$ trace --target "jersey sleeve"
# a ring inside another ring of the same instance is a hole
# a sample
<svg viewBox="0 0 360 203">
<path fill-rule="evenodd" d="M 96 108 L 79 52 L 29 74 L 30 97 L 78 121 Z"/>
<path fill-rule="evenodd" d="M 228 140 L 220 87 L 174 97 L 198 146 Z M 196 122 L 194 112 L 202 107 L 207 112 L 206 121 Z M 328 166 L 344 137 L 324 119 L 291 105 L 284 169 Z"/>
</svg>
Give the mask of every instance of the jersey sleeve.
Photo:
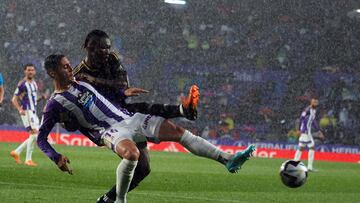
<svg viewBox="0 0 360 203">
<path fill-rule="evenodd" d="M 4 80 L 2 74 L 0 72 L 0 86 L 3 86 L 4 84 Z"/>
<path fill-rule="evenodd" d="M 19 84 L 15 90 L 14 95 L 18 96 L 26 91 L 26 88 L 24 83 L 19 83 Z"/>
<path fill-rule="evenodd" d="M 316 118 L 312 123 L 312 127 L 315 131 L 316 132 L 320 131 L 320 128 L 317 121 L 316 122 Z"/>
<path fill-rule="evenodd" d="M 298 128 L 298 130 L 302 131 L 302 129 L 301 129 L 305 121 L 306 117 L 306 111 L 304 111 L 301 113 L 299 125 Z"/>
<path fill-rule="evenodd" d="M 46 154 L 50 159 L 56 163 L 57 163 L 61 155 L 55 151 L 55 149 L 49 144 L 48 139 L 47 140 L 49 134 L 54 126 L 58 121 L 57 117 L 58 113 L 56 109 L 56 102 L 53 100 L 49 100 L 43 115 L 43 122 L 39 130 L 39 132 L 37 142 L 38 147 L 40 148 L 42 152 Z"/>
</svg>

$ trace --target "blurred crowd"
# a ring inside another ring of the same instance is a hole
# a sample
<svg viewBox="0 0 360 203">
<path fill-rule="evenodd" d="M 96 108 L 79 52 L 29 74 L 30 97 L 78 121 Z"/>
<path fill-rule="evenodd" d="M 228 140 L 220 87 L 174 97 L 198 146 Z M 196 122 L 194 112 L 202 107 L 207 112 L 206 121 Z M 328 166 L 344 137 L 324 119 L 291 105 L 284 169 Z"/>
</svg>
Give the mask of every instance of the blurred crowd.
<svg viewBox="0 0 360 203">
<path fill-rule="evenodd" d="M 9 102 L 18 80 L 22 77 L 22 65 L 31 62 L 38 68 L 37 80 L 41 91 L 51 91 L 46 75 L 42 69 L 43 58 L 52 53 L 64 53 L 69 56 L 75 66 L 84 56 L 82 47 L 86 34 L 93 29 L 101 29 L 110 34 L 114 49 L 121 54 L 122 60 L 130 75 L 130 85 L 140 86 L 150 90 L 151 94 L 136 99 L 165 103 L 177 103 L 181 94 L 187 94 L 187 88 L 194 83 L 199 85 L 202 93 L 199 109 L 199 119 L 194 123 L 178 120 L 182 123 L 204 137 L 228 140 L 244 139 L 262 141 L 279 141 L 296 142 L 297 137 L 296 126 L 302 110 L 307 106 L 310 98 L 315 97 L 321 99 L 318 119 L 326 137 L 318 142 L 348 144 L 360 144 L 360 18 L 353 11 L 360 8 L 359 2 L 352 0 L 340 0 L 336 1 L 314 0 L 305 1 L 287 0 L 252 1 L 188 0 L 184 6 L 166 4 L 160 0 L 153 1 L 135 0 L 101 0 L 97 1 L 75 0 L 1 0 L 0 5 L 0 47 L 0 69 L 5 81 L 5 107 L 10 107 Z M 0 123 L 14 123 L 19 120 L 17 112 L 10 108 L 2 108 Z"/>
</svg>

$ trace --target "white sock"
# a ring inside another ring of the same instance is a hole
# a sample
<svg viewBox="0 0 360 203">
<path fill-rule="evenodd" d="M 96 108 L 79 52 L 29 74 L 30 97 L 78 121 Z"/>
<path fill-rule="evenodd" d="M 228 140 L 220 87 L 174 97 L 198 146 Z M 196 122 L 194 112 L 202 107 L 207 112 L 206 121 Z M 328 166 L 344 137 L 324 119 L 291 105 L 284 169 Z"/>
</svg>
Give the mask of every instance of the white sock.
<svg viewBox="0 0 360 203">
<path fill-rule="evenodd" d="M 117 195 L 115 203 L 126 203 L 126 195 L 128 191 L 130 184 L 131 180 L 132 180 L 135 169 L 138 162 L 139 161 L 132 161 L 125 159 L 123 159 L 120 163 L 117 168 L 116 175 L 117 173 L 116 188 L 116 193 Z"/>
<path fill-rule="evenodd" d="M 184 115 L 183 106 L 181 105 L 183 104 L 179 105 L 179 110 L 181 115 Z"/>
<path fill-rule="evenodd" d="M 35 142 L 37 138 L 37 134 L 31 134 L 28 139 L 27 143 L 26 158 L 25 160 L 27 161 L 32 160 L 32 154 L 34 150 L 34 142 Z"/>
<path fill-rule="evenodd" d="M 193 135 L 192 133 L 187 130 L 185 130 L 185 131 L 181 138 L 180 143 L 182 145 L 188 150 L 195 155 L 204 157 L 219 161 L 219 156 L 226 159 L 230 159 L 233 155 L 224 152 L 218 149 L 217 147 L 201 137 Z"/>
<path fill-rule="evenodd" d="M 17 147 L 14 151 L 18 154 L 19 154 L 24 150 L 27 145 L 27 143 L 29 139 L 30 138 L 27 139 Z"/>
<path fill-rule="evenodd" d="M 315 151 L 313 149 L 309 149 L 308 160 L 308 169 L 311 169 L 312 171 L 313 167 L 313 163 Z"/>
<path fill-rule="evenodd" d="M 294 160 L 296 161 L 300 161 L 302 152 L 298 149 L 295 154 Z"/>
</svg>

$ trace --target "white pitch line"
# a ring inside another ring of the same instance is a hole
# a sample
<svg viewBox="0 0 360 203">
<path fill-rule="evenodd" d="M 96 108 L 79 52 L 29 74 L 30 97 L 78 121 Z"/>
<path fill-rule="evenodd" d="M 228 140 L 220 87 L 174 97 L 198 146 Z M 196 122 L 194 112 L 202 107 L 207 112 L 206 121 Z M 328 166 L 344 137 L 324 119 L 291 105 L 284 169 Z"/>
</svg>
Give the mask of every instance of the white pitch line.
<svg viewBox="0 0 360 203">
<path fill-rule="evenodd" d="M 22 183 L 6 182 L 0 181 L 0 186 L 1 184 L 4 185 L 20 185 L 25 186 L 42 187 L 58 189 L 63 189 L 68 190 L 73 188 L 69 187 L 57 186 L 52 185 L 36 184 L 26 183 Z M 99 191 L 103 189 L 83 188 L 86 189 L 95 190 L 99 190 Z"/>
<path fill-rule="evenodd" d="M 133 192 L 129 194 L 134 195 L 144 195 L 158 197 L 163 197 L 172 199 L 176 198 L 179 199 L 198 200 L 210 201 L 221 202 L 238 203 L 243 202 L 245 201 L 233 200 L 225 200 L 209 198 L 204 198 L 186 195 L 188 196 L 184 197 L 186 196 L 172 195 L 156 194 L 149 192 L 140 191 L 138 192 Z M 50 185 L 39 184 L 23 183 L 6 182 L 0 181 L 0 185 L 17 185 L 37 187 L 42 187 L 58 189 L 61 189 L 68 190 L 73 188 L 67 186 L 67 187 L 58 186 Z M 83 189 L 99 191 L 103 191 L 104 193 L 104 189 L 85 188 L 81 188 Z"/>
<path fill-rule="evenodd" d="M 155 194 L 148 192 L 150 193 L 144 192 L 136 192 L 137 195 L 146 195 L 160 197 L 166 197 L 171 199 L 175 198 L 180 199 L 197 200 L 213 201 L 218 202 L 225 202 L 238 203 L 243 202 L 245 201 L 233 200 L 225 200 L 209 198 L 205 198 L 190 196 L 184 197 L 186 196 L 171 195 Z"/>
</svg>

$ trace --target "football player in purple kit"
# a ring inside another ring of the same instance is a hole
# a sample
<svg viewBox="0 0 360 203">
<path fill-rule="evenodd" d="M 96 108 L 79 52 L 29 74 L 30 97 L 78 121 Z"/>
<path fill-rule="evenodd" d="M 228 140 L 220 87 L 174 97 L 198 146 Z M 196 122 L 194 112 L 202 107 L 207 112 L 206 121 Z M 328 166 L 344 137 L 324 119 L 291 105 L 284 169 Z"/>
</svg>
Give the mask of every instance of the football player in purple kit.
<svg viewBox="0 0 360 203">
<path fill-rule="evenodd" d="M 30 135 L 25 141 L 14 150 L 9 153 L 15 159 L 16 163 L 21 164 L 20 154 L 26 147 L 26 154 L 25 165 L 32 166 L 37 166 L 37 164 L 32 161 L 32 155 L 34 148 L 34 143 L 37 137 L 39 126 L 39 119 L 36 113 L 36 109 L 37 103 L 40 99 L 44 99 L 46 97 L 43 95 L 38 98 L 38 88 L 36 82 L 34 78 L 36 74 L 35 66 L 32 64 L 26 64 L 24 67 L 24 72 L 25 76 L 18 84 L 13 96 L 12 101 L 13 106 L 17 109 L 21 117 L 21 119 L 26 129 Z"/>
<path fill-rule="evenodd" d="M 299 161 L 301 158 L 302 151 L 304 150 L 306 146 L 309 148 L 308 157 L 308 170 L 313 172 L 318 170 L 313 168 L 313 162 L 315 154 L 315 143 L 313 137 L 312 128 L 315 132 L 319 132 L 319 137 L 323 138 L 324 137 L 318 126 L 316 119 L 316 110 L 319 104 L 319 100 L 312 98 L 309 106 L 305 108 L 301 115 L 300 120 L 299 130 L 300 132 L 299 143 L 299 147 L 296 152 L 295 155 L 294 160 Z"/>
<path fill-rule="evenodd" d="M 117 54 L 111 50 L 111 41 L 107 33 L 101 30 L 92 30 L 86 37 L 83 46 L 87 53 L 86 58 L 79 63 L 73 70 L 73 74 L 77 80 L 89 83 L 106 98 L 115 104 L 115 105 L 125 107 L 128 111 L 159 116 L 166 118 L 185 117 L 190 120 L 195 120 L 197 117 L 197 110 L 195 106 L 189 102 L 192 96 L 192 92 L 198 90 L 192 88 L 187 99 L 183 99 L 181 105 L 150 104 L 145 102 L 137 103 L 128 103 L 125 101 L 127 97 L 134 96 L 146 92 L 145 90 L 137 88 L 129 87 L 129 82 L 127 73 L 120 60 Z M 140 156 L 133 179 L 130 185 L 129 191 L 135 188 L 150 172 L 150 161 L 147 148 L 146 140 L 138 141 L 136 144 L 140 152 Z M 98 203 L 109 202 L 113 202 L 116 195 L 116 186 L 114 185 L 107 193 L 98 198 Z M 64 120 L 65 127 L 69 130 L 74 122 Z M 121 89 L 121 94 L 112 94 L 120 89 Z"/>
<path fill-rule="evenodd" d="M 79 125 L 79 130 L 97 145 L 102 146 L 104 145 L 116 153 L 122 160 L 118 166 L 116 172 L 116 202 L 126 202 L 126 197 L 140 154 L 136 144 L 137 139 L 142 139 L 142 137 L 149 137 L 158 142 L 165 141 L 171 141 L 178 142 L 195 155 L 215 160 L 224 165 L 230 173 L 237 172 L 244 163 L 251 155 L 255 148 L 253 144 L 245 150 L 234 155 L 222 151 L 201 137 L 193 135 L 192 133 L 164 118 L 147 114 L 129 112 L 127 109 L 114 105 L 102 95 L 92 86 L 88 83 L 82 81 L 78 82 L 74 80 L 70 63 L 68 59 L 63 55 L 49 55 L 45 61 L 45 68 L 48 74 L 54 80 L 55 91 L 53 95 L 49 100 L 45 108 L 43 123 L 40 128 L 37 142 L 40 149 L 63 171 L 72 174 L 72 170 L 68 166 L 69 160 L 67 157 L 56 152 L 48 142 L 47 137 L 54 125 L 61 120 L 60 115 L 65 112 L 71 112 Z M 121 94 L 121 90 L 119 89 L 113 94 Z"/>
</svg>

